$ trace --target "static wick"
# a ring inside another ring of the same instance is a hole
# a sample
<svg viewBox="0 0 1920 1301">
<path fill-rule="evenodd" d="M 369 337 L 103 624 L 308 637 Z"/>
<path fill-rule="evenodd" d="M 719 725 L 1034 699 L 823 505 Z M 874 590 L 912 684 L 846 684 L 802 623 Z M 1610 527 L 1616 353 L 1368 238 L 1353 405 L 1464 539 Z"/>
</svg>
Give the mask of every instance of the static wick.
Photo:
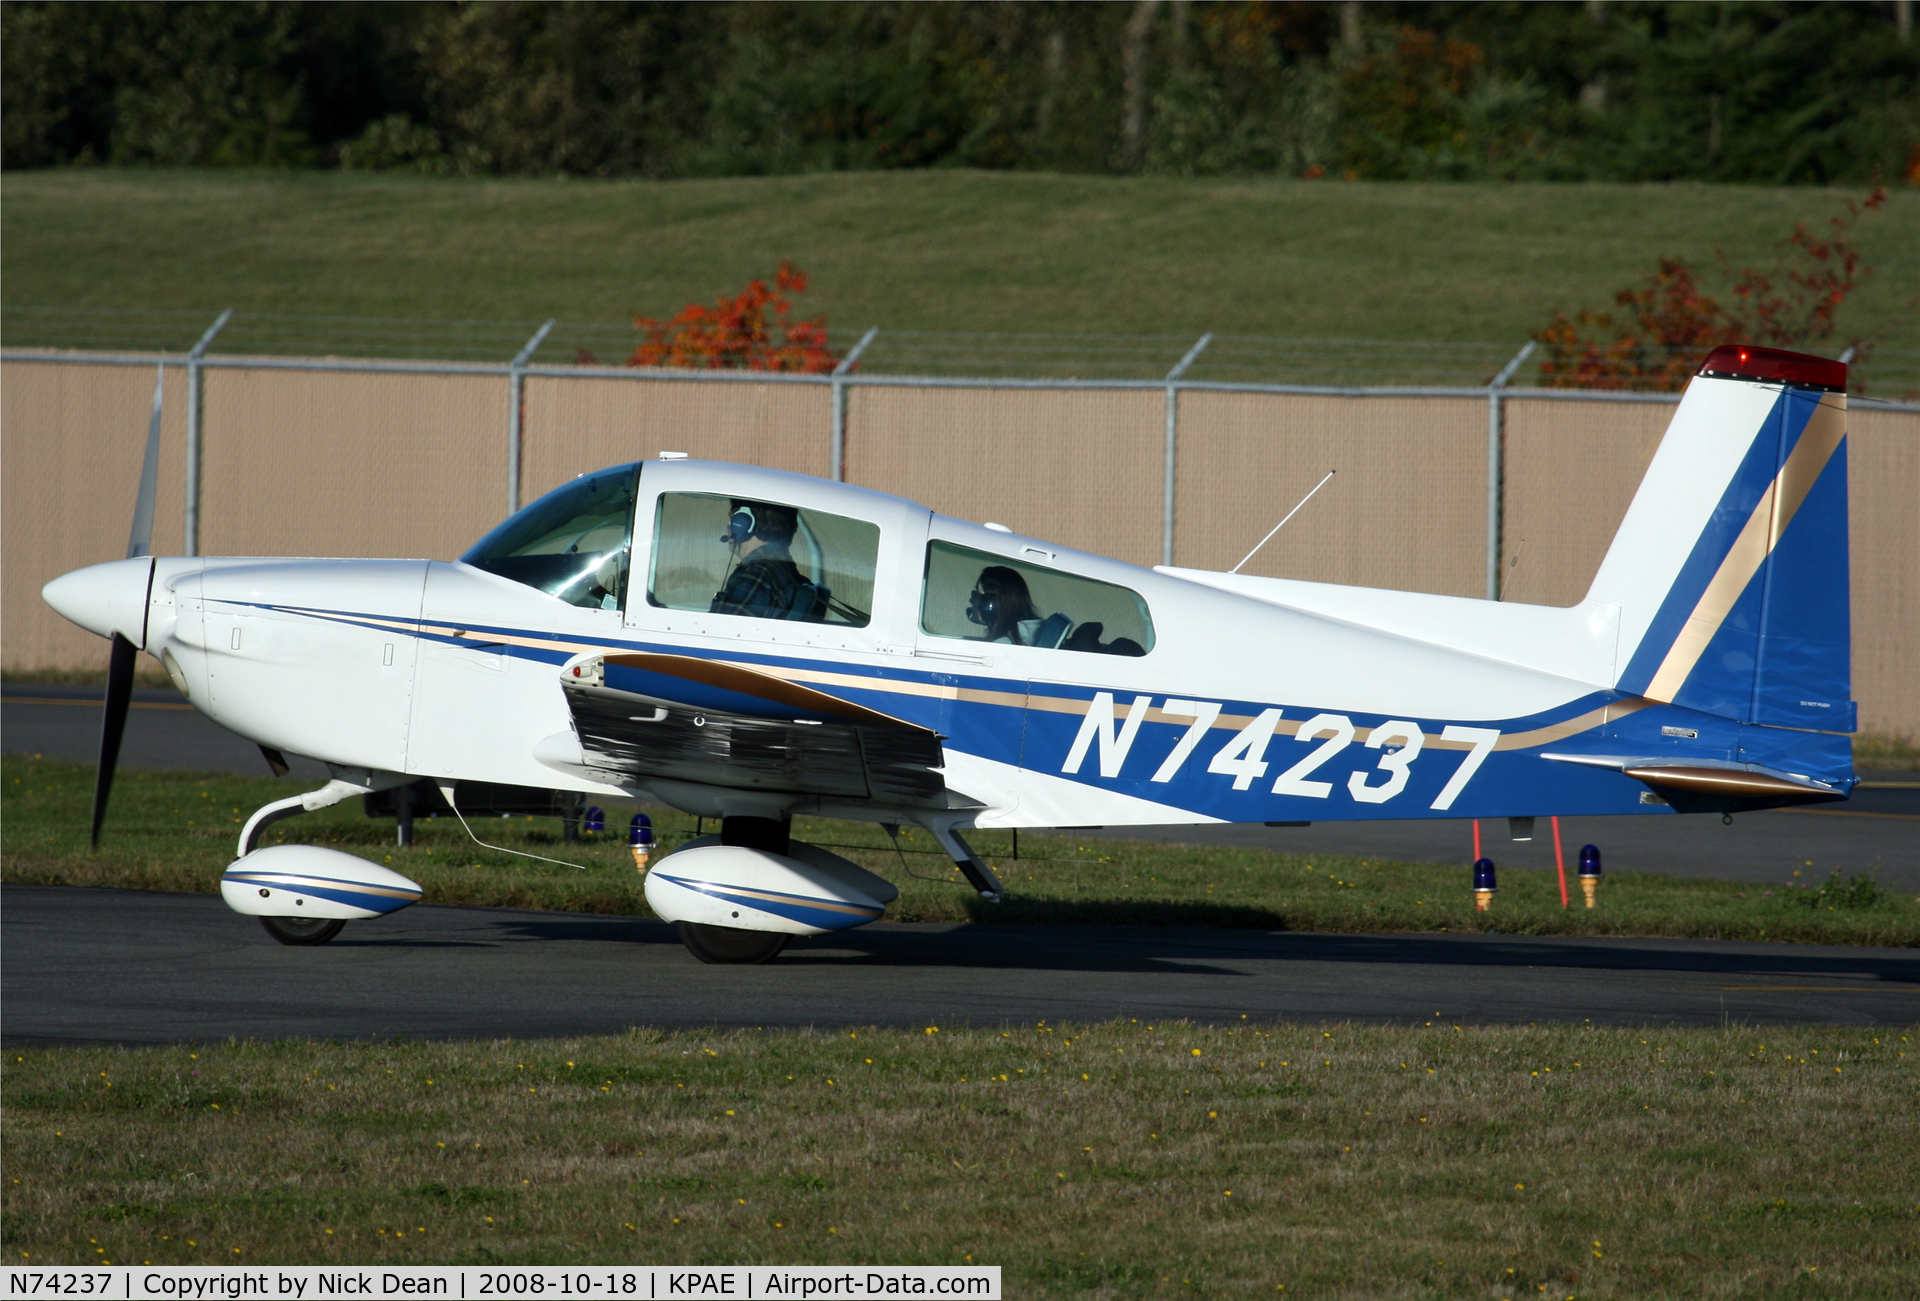
<svg viewBox="0 0 1920 1301">
<path fill-rule="evenodd" d="M 1228 572 L 1236 573 L 1258 553 L 1271 539 L 1335 474 L 1335 470 L 1330 470 L 1323 478 L 1256 546 L 1237 564 Z"/>
</svg>

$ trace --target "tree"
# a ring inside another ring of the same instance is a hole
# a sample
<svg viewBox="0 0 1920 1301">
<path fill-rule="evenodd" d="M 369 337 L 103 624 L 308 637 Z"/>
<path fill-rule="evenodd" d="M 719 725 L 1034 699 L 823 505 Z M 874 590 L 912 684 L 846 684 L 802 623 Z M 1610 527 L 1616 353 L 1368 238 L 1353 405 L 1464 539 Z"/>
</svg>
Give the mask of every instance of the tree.
<svg viewBox="0 0 1920 1301">
<path fill-rule="evenodd" d="M 757 277 L 735 296 L 722 296 L 713 307 L 691 303 L 668 322 L 640 316 L 634 323 L 646 336 L 627 361 L 629 366 L 823 373 L 833 370 L 838 359 L 828 346 L 825 316 L 791 320 L 791 297 L 806 291 L 809 277 L 782 258 L 772 286 Z"/>
<path fill-rule="evenodd" d="M 1703 292 L 1696 271 L 1678 259 L 1662 258 L 1640 285 L 1623 289 L 1614 296 L 1621 313 L 1583 311 L 1572 317 L 1560 312 L 1536 337 L 1547 354 L 1541 370 L 1548 386 L 1678 389 L 1695 373 L 1701 355 L 1719 344 L 1744 343 L 1800 349 L 1823 343 L 1833 336 L 1836 310 L 1871 272 L 1853 240 L 1853 226 L 1864 214 L 1880 209 L 1887 195 L 1879 186 L 1863 200 L 1852 200 L 1830 222 L 1824 239 L 1799 222 L 1772 269 L 1732 268 L 1722 253 L 1717 260 L 1731 300 L 1724 302 Z"/>
<path fill-rule="evenodd" d="M 1386 177 L 1829 182 L 1903 177 L 1920 157 L 1920 42 L 1898 39 L 1895 10 L 1884 4 L 1809 4 L 1784 0 L 1547 4 L 1500 0 L 1374 0 L 1366 5 L 1305 0 L 1120 0 L 1083 4 L 843 0 L 734 4 L 418 0 L 408 5 L 244 0 L 218 4 L 0 0 L 0 162 L 10 169 L 90 162 L 400 168 L 445 173 L 662 177 L 942 166 L 1190 173 L 1342 173 Z"/>
</svg>

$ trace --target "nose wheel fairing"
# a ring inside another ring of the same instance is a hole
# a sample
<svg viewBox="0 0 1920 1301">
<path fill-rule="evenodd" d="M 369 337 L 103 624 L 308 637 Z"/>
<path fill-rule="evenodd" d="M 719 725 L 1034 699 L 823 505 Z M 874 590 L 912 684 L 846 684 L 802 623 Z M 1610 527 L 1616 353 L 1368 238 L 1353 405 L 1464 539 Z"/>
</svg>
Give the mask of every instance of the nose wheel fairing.
<svg viewBox="0 0 1920 1301">
<path fill-rule="evenodd" d="M 256 849 L 257 840 L 267 825 L 295 814 L 328 807 L 350 797 L 406 780 L 398 775 L 357 773 L 358 782 L 337 777 L 318 790 L 272 803 L 256 811 L 245 824 L 239 843 L 240 857 L 226 869 L 221 880 L 221 897 L 235 912 L 260 918 L 263 926 L 279 943 L 296 946 L 322 945 L 336 936 L 347 920 L 380 917 L 419 902 L 424 889 L 408 877 L 353 855 L 315 845 L 287 844 Z"/>
</svg>

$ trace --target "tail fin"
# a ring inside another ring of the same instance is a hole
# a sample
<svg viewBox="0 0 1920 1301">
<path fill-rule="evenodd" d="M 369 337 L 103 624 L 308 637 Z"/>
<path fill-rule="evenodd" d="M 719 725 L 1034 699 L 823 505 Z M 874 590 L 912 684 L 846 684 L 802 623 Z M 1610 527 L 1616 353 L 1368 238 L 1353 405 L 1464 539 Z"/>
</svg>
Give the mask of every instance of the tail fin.
<svg viewBox="0 0 1920 1301">
<path fill-rule="evenodd" d="M 1850 624 L 1845 396 L 1846 367 L 1840 363 L 1770 348 L 1717 347 L 1691 382 L 1593 583 L 1588 599 L 1620 608 L 1619 689 L 1747 723 L 1838 732 L 1855 731 L 1855 707 L 1850 699 Z"/>
</svg>

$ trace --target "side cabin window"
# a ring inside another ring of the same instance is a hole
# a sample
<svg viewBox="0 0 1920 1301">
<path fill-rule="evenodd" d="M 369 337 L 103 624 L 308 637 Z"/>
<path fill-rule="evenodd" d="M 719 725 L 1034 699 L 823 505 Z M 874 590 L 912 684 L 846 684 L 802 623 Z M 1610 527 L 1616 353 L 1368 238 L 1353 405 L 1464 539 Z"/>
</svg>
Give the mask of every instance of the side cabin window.
<svg viewBox="0 0 1920 1301">
<path fill-rule="evenodd" d="M 671 609 L 857 627 L 870 623 L 880 529 L 868 522 L 783 503 L 699 493 L 665 493 L 659 499 L 647 597 L 653 605 Z"/>
<path fill-rule="evenodd" d="M 546 592 L 577 607 L 614 610 L 622 608 L 626 597 L 632 525 L 640 467 L 630 464 L 577 477 L 515 513 L 480 540 L 460 558 L 463 562 Z"/>
<path fill-rule="evenodd" d="M 1153 624 L 1142 597 L 1121 586 L 935 540 L 929 544 L 921 622 L 924 631 L 935 636 L 1045 648 L 1131 656 L 1145 655 L 1154 645 Z"/>
</svg>

